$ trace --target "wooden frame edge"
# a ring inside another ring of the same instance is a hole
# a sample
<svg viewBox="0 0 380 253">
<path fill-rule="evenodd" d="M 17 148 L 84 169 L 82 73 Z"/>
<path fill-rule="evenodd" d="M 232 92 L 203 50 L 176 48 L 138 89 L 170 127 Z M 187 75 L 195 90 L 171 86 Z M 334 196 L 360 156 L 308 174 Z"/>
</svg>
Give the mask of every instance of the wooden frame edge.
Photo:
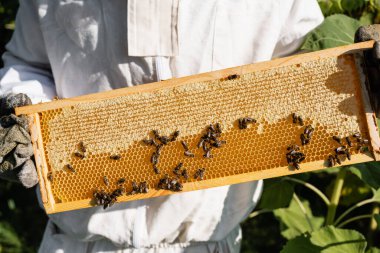
<svg viewBox="0 0 380 253">
<path fill-rule="evenodd" d="M 144 92 L 151 92 L 167 88 L 179 86 L 189 82 L 206 81 L 208 81 L 224 77 L 231 74 L 243 74 L 264 69 L 268 69 L 277 67 L 290 65 L 321 58 L 337 56 L 344 54 L 351 53 L 361 50 L 372 48 L 374 41 L 368 41 L 339 47 L 303 54 L 299 54 L 287 57 L 246 65 L 215 71 L 194 75 L 178 78 L 170 79 L 165 81 L 152 83 L 130 87 L 123 88 L 92 94 L 70 98 L 57 100 L 50 102 L 15 108 L 16 115 L 25 114 L 29 114 L 65 107 L 72 106 L 84 102 L 88 102 L 114 98 L 127 95 Z"/>
<path fill-rule="evenodd" d="M 54 211 L 54 206 L 55 202 L 53 197 L 51 193 L 51 187 L 50 182 L 47 178 L 48 171 L 47 170 L 47 164 L 46 160 L 42 141 L 42 137 L 40 135 L 41 132 L 39 116 L 38 113 L 30 115 L 31 118 L 30 127 L 31 138 L 33 146 L 35 160 L 37 172 L 39 180 L 41 199 L 45 209 L 46 213 L 50 213 Z"/>
<path fill-rule="evenodd" d="M 363 105 L 363 109 L 365 114 L 366 122 L 369 134 L 369 140 L 373 151 L 373 155 L 376 161 L 380 161 L 380 137 L 379 135 L 375 112 L 372 106 L 368 92 L 368 87 L 367 89 L 368 81 L 367 77 L 365 74 L 364 63 L 362 54 L 356 53 L 355 58 L 356 68 L 358 72 L 360 80 L 360 88 L 361 98 Z"/>
</svg>

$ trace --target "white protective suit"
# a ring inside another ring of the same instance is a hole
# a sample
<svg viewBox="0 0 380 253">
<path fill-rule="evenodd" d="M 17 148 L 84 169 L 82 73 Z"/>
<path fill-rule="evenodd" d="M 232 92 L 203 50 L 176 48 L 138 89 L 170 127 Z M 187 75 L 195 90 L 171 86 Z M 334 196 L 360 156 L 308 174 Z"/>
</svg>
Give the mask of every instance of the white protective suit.
<svg viewBox="0 0 380 253">
<path fill-rule="evenodd" d="M 114 0 L 110 1 L 94 0 L 20 0 L 21 5 L 16 19 L 16 29 L 3 57 L 6 66 L 0 71 L 0 96 L 11 92 L 28 94 L 34 103 L 51 100 L 54 95 L 64 98 L 189 75 L 261 61 L 289 54 L 296 50 L 307 33 L 322 22 L 323 17 L 316 0 Z M 239 225 L 255 207 L 262 190 L 262 181 L 253 182 L 118 204 L 105 210 L 97 207 L 49 215 L 49 220 L 40 249 L 42 253 L 105 252 L 239 252 L 241 237 Z"/>
</svg>

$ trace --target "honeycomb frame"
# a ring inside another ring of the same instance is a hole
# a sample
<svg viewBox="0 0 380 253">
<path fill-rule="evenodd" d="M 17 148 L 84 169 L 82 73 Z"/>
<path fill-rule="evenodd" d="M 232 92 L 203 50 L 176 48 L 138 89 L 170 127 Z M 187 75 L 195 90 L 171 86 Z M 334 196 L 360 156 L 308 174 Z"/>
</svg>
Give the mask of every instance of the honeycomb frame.
<svg viewBox="0 0 380 253">
<path fill-rule="evenodd" d="M 126 177 L 128 191 L 132 181 L 147 181 L 151 191 L 145 194 L 125 195 L 118 198 L 119 202 L 162 196 L 175 193 L 167 190 L 156 189 L 157 182 L 165 172 L 171 176 L 171 171 L 179 161 L 191 172 L 189 180 L 183 180 L 183 192 L 305 172 L 326 168 L 327 154 L 337 146 L 331 139 L 332 135 L 345 136 L 357 131 L 370 140 L 369 151 L 361 153 L 354 151 L 350 161 L 344 161 L 343 165 L 379 160 L 379 139 L 376 122 L 368 97 L 361 55 L 361 51 L 372 47 L 373 41 L 346 46 L 259 63 L 159 82 L 17 108 L 16 114 L 28 114 L 31 118 L 30 130 L 33 144 L 42 200 L 47 214 L 90 207 L 92 191 L 98 188 L 110 191 L 116 187 L 114 182 L 121 177 Z M 311 124 L 317 128 L 310 144 L 302 147 L 307 156 L 299 171 L 287 166 L 285 156 L 287 144 L 298 143 L 303 127 L 291 123 L 289 116 L 294 111 L 304 116 L 305 125 Z M 160 175 L 154 174 L 149 159 L 153 149 L 140 143 L 142 139 L 148 137 L 149 131 L 154 129 L 168 135 L 178 128 L 181 132 L 178 141 L 165 145 L 159 166 L 163 167 Z M 228 143 L 213 152 L 214 158 L 203 159 L 202 152 L 195 147 L 206 126 L 218 122 L 223 126 L 222 138 Z M 236 127 L 236 118 L 253 115 L 259 122 L 242 131 Z M 73 156 L 79 141 L 86 143 L 88 151 L 86 158 L 80 159 Z M 180 140 L 185 140 L 195 154 L 195 158 L 184 157 Z M 197 180 L 192 177 L 196 169 L 206 167 L 205 180 Z M 68 162 L 78 169 L 72 174 L 63 168 Z M 119 161 L 110 160 L 109 156 L 116 153 L 122 155 Z M 111 183 L 106 187 L 102 182 L 102 176 L 107 176 Z M 237 74 L 238 79 L 226 80 L 226 76 Z M 319 98 L 330 99 L 331 104 L 327 106 Z M 54 173 L 53 181 L 48 180 L 48 173 Z M 278 87 L 279 80 L 288 85 Z M 278 96 L 274 101 L 268 100 L 272 95 Z M 99 133 L 99 129 L 105 129 L 106 134 Z M 117 135 L 113 135 L 112 129 L 119 131 Z M 106 117 L 95 117 L 93 112 Z M 135 105 L 128 111 L 126 105 Z M 196 118 L 191 118 L 190 112 L 196 114 Z M 283 105 L 275 109 L 277 103 Z M 224 98 L 233 97 L 233 101 Z M 346 85 L 335 85 L 340 82 Z M 142 120 L 132 121 L 137 118 Z"/>
</svg>

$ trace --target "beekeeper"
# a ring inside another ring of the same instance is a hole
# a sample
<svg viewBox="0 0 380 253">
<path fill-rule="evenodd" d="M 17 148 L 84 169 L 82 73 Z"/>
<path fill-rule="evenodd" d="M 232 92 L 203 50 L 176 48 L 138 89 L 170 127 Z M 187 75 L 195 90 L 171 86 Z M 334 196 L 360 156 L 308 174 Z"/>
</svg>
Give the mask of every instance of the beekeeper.
<svg viewBox="0 0 380 253">
<path fill-rule="evenodd" d="M 31 0 L 21 0 L 16 20 L 16 28 L 3 56 L 5 66 L 0 73 L 0 93 L 3 97 L 2 101 L 0 137 L 1 149 L 0 157 L 2 177 L 15 178 L 29 188 L 38 182 L 33 162 L 29 135 L 25 129 L 25 120 L 11 115 L 13 107 L 30 103 L 29 97 L 33 103 L 49 101 L 55 96 L 65 98 L 201 73 L 265 60 L 290 54 L 299 48 L 306 34 L 322 22 L 323 17 L 316 0 L 207 0 L 124 0 L 102 1 L 67 0 L 53 1 Z M 245 219 L 258 202 L 263 186 L 262 181 L 251 182 L 117 204 L 105 210 L 101 207 L 96 207 L 50 215 L 39 252 L 170 252 L 239 252 L 242 237 L 239 223 Z"/>
</svg>

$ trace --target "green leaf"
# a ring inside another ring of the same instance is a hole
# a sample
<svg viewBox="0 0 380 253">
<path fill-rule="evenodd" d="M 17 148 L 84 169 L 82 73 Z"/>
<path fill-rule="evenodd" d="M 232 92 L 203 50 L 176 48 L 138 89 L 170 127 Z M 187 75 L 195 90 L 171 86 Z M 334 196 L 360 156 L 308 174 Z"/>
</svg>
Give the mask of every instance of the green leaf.
<svg viewBox="0 0 380 253">
<path fill-rule="evenodd" d="M 377 224 L 377 230 L 380 230 L 380 214 L 376 214 L 375 213 L 374 218 Z"/>
<path fill-rule="evenodd" d="M 374 13 L 368 12 L 363 12 L 363 13 L 360 18 L 359 21 L 361 25 L 368 25 L 373 24 L 374 17 L 375 17 Z"/>
<path fill-rule="evenodd" d="M 317 231 L 313 232 L 309 235 L 302 235 L 288 241 L 281 253 L 348 253 L 364 253 L 365 248 L 367 244 L 363 235 L 354 230 L 340 229 L 331 226 L 321 228 Z"/>
<path fill-rule="evenodd" d="M 341 1 L 341 5 L 343 9 L 343 10 L 349 12 L 349 13 L 357 10 L 363 7 L 364 3 L 364 0 L 343 0 Z"/>
<path fill-rule="evenodd" d="M 367 162 L 369 163 L 356 164 L 348 167 L 347 169 L 357 176 L 363 181 L 373 188 L 377 190 L 380 186 L 380 163 L 378 162 Z"/>
<path fill-rule="evenodd" d="M 345 177 L 344 184 L 341 193 L 341 197 L 338 203 L 344 206 L 349 206 L 361 201 L 371 196 L 371 188 L 355 175 L 351 173 L 347 173 Z M 331 181 L 327 188 L 326 192 L 328 196 L 331 196 L 335 181 Z"/>
<path fill-rule="evenodd" d="M 260 200 L 259 207 L 260 208 L 270 209 L 271 210 L 288 206 L 292 198 L 294 191 L 294 186 L 292 183 L 285 181 L 280 178 L 275 178 L 273 179 L 268 179 L 264 181 L 264 188 L 262 196 Z"/>
<path fill-rule="evenodd" d="M 15 233 L 13 229 L 9 224 L 4 222 L 0 222 L 0 243 L 2 251 L 0 252 L 4 252 L 15 253 L 22 252 L 22 244 L 16 233 Z"/>
<path fill-rule="evenodd" d="M 376 190 L 378 191 L 375 191 L 373 196 L 372 199 L 374 199 L 379 202 L 380 202 L 380 189 Z"/>
<path fill-rule="evenodd" d="M 330 14 L 336 14 L 343 13 L 344 11 L 342 7 L 341 2 L 343 0 L 332 0 L 332 6 L 330 12 Z"/>
<path fill-rule="evenodd" d="M 366 252 L 367 253 L 380 253 L 380 249 L 378 248 L 373 247 L 369 248 Z"/>
<path fill-rule="evenodd" d="M 370 0 L 370 6 L 377 10 L 380 10 L 380 0 Z"/>
<path fill-rule="evenodd" d="M 293 239 L 289 240 L 282 250 L 281 253 L 306 253 L 304 252 L 311 253 L 319 253 L 321 250 L 321 248 L 314 245 L 310 242 L 310 240 L 309 236 L 305 235 L 301 235 Z"/>
<path fill-rule="evenodd" d="M 330 0 L 318 0 L 318 3 L 324 16 L 329 16 L 330 14 L 331 9 L 333 5 L 332 1 Z"/>
<path fill-rule="evenodd" d="M 332 226 L 328 226 L 323 228 L 318 231 L 312 233 L 310 240 L 313 245 L 323 248 L 320 252 L 323 253 L 359 253 L 364 252 L 367 244 L 365 239 L 363 235 L 358 232 L 354 230 L 343 229 L 339 229 Z"/>
<path fill-rule="evenodd" d="M 360 26 L 360 22 L 359 21 L 342 14 L 338 14 L 327 17 L 322 24 L 312 31 L 307 35 L 305 40 L 301 47 L 301 50 L 308 50 L 313 51 L 345 45 L 352 44 L 354 41 L 354 35 L 356 31 Z"/>
<path fill-rule="evenodd" d="M 310 231 L 316 230 L 320 228 L 324 222 L 324 218 L 320 217 L 315 217 L 312 213 L 309 204 L 306 200 L 301 202 L 304 207 L 307 215 L 309 219 L 310 223 L 308 221 L 305 214 L 302 210 L 299 205 L 295 199 L 293 199 L 290 204 L 288 208 L 282 208 L 278 209 L 273 212 L 276 218 L 280 221 L 281 227 L 281 233 L 285 238 L 290 239 L 294 238 L 299 235 L 305 232 Z"/>
</svg>

